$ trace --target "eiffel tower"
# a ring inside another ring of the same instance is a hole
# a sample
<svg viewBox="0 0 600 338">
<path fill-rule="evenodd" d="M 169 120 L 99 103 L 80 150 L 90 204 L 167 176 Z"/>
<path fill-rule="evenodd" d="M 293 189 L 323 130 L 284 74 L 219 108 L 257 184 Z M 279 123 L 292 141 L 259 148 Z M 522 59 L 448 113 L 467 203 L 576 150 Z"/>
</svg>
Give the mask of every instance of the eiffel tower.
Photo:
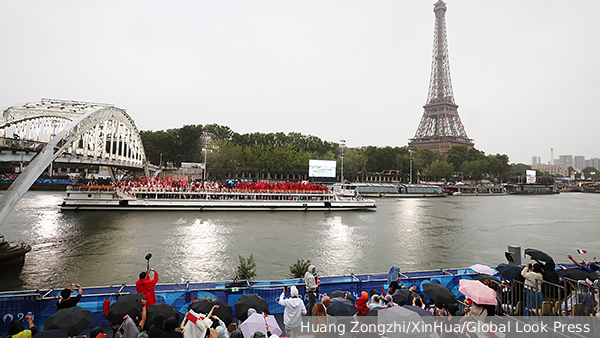
<svg viewBox="0 0 600 338">
<path fill-rule="evenodd" d="M 469 148 L 474 148 L 474 141 L 469 139 L 457 111 L 458 106 L 454 100 L 450 74 L 445 21 L 446 4 L 440 0 L 434 4 L 434 11 L 436 19 L 431 74 L 427 102 L 424 108 L 424 112 L 418 128 L 413 138 L 409 140 L 409 145 L 434 150 L 446 155 L 450 148 L 456 145 L 465 145 Z"/>
</svg>

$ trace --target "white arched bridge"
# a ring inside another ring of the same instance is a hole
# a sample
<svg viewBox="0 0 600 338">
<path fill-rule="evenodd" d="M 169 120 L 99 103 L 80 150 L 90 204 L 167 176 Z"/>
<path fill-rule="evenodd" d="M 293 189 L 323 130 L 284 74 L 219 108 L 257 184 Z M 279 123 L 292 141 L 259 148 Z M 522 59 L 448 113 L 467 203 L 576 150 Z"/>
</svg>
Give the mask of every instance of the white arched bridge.
<svg viewBox="0 0 600 338">
<path fill-rule="evenodd" d="M 108 104 L 48 99 L 43 99 L 39 102 L 33 102 L 7 108 L 0 119 L 0 161 L 4 162 L 26 160 L 32 161 L 0 198 L 0 224 L 4 221 L 16 203 L 52 162 L 98 165 L 133 170 L 143 170 L 148 175 L 148 167 L 142 142 L 138 130 L 130 116 L 124 110 Z"/>
</svg>

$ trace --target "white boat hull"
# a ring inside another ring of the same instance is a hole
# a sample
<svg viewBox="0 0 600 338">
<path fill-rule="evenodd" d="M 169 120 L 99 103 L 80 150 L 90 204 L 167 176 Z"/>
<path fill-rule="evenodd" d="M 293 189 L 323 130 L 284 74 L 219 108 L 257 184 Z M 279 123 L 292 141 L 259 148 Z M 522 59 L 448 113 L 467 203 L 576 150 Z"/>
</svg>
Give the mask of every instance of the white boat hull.
<svg viewBox="0 0 600 338">
<path fill-rule="evenodd" d="M 349 198 L 338 198 L 326 200 L 299 200 L 249 199 L 216 199 L 194 198 L 187 199 L 159 198 L 148 199 L 136 198 L 117 198 L 113 192 L 78 192 L 73 191 L 68 193 L 61 206 L 61 210 L 176 210 L 180 211 L 185 210 L 206 211 L 210 210 L 221 211 L 276 211 L 323 211 L 376 209 L 374 200 L 357 200 Z"/>
</svg>

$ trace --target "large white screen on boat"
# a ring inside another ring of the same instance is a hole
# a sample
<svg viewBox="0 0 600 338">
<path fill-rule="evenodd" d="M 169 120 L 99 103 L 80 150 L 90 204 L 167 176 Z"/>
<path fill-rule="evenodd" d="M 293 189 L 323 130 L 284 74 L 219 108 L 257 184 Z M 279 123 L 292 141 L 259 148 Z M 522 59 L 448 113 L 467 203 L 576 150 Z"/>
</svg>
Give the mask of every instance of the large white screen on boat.
<svg viewBox="0 0 600 338">
<path fill-rule="evenodd" d="M 336 178 L 336 161 L 318 160 L 312 160 L 312 158 L 309 162 L 309 177 L 323 177 Z"/>
</svg>

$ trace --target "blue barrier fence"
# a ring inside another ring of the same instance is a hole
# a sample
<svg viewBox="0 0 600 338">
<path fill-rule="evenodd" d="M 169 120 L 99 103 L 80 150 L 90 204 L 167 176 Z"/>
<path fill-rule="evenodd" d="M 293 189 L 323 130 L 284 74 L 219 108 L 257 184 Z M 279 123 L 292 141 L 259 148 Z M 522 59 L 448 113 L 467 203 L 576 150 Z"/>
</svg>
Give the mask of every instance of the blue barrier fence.
<svg viewBox="0 0 600 338">
<path fill-rule="evenodd" d="M 308 297 L 303 281 L 299 279 L 277 281 L 235 282 L 216 282 L 181 284 L 156 284 L 155 289 L 157 301 L 173 305 L 179 312 L 182 317 L 187 311 L 187 307 L 197 298 L 205 296 L 217 297 L 232 307 L 235 318 L 235 304 L 243 294 L 256 293 L 267 301 L 271 314 L 283 313 L 283 307 L 279 305 L 278 301 L 284 286 L 297 285 L 300 295 L 308 304 Z M 9 323 L 14 319 L 22 319 L 26 313 L 30 311 L 34 313 L 34 323 L 39 330 L 43 329 L 44 321 L 56 312 L 56 305 L 61 289 L 47 290 L 8 292 L 0 293 L 0 333 L 7 332 Z M 347 292 L 355 299 L 359 297 L 362 291 L 369 291 L 374 289 L 380 292 L 383 285 L 387 292 L 387 274 L 365 274 L 357 275 L 326 277 L 320 277 L 321 284 L 318 291 L 322 294 L 340 290 Z M 466 278 L 471 280 L 476 273 L 469 269 L 453 269 L 451 270 L 440 270 L 400 273 L 399 282 L 409 288 L 414 285 L 418 293 L 423 295 L 423 284 L 430 282 L 435 282 L 445 286 L 454 293 L 458 299 L 464 296 L 458 291 L 460 279 Z M 110 325 L 103 312 L 103 302 L 108 299 L 112 303 L 117 300 L 120 295 L 136 292 L 135 285 L 119 286 L 93 287 L 84 288 L 82 298 L 78 305 L 92 312 L 92 326 L 106 326 Z"/>
</svg>

